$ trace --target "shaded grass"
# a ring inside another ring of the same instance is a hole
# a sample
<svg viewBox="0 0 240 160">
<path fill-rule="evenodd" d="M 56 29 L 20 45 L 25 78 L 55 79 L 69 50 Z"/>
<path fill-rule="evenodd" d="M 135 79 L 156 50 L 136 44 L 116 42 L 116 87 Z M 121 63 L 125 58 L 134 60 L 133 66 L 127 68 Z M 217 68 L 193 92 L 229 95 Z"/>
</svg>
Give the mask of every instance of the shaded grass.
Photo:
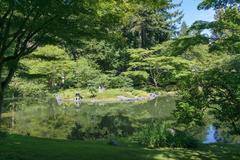
<svg viewBox="0 0 240 160">
<path fill-rule="evenodd" d="M 58 140 L 54 140 L 37 138 L 20 136 L 15 135 L 11 135 L 6 138 L 1 140 L 0 141 L 0 159 L 3 160 L 169 160 L 189 160 L 208 159 L 212 160 L 216 159 L 233 160 L 240 160 L 240 145 L 223 144 L 207 145 L 203 145 L 199 146 L 199 148 L 191 150 L 192 149 L 185 149 L 177 148 L 179 149 L 165 148 L 153 150 L 145 149 L 136 145 L 124 144 L 120 146 L 112 146 L 108 145 L 105 141 L 90 141 L 86 142 L 80 141 Z"/>
</svg>

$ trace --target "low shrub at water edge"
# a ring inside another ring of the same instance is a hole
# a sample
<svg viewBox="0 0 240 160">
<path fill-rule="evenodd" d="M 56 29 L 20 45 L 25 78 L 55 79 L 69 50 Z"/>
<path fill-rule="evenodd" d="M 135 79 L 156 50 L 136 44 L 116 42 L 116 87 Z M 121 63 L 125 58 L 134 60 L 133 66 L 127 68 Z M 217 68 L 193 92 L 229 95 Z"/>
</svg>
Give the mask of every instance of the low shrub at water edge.
<svg viewBox="0 0 240 160">
<path fill-rule="evenodd" d="M 2 128 L 0 128 L 0 140 L 7 137 L 8 133 L 6 129 Z"/>
<path fill-rule="evenodd" d="M 190 135 L 185 132 L 177 130 L 172 128 L 170 123 L 164 122 L 156 122 L 149 124 L 134 134 L 133 139 L 136 142 L 149 148 L 169 147 L 177 147 L 188 148 L 192 148 L 196 147 L 198 143 L 196 139 L 195 139 Z"/>
</svg>

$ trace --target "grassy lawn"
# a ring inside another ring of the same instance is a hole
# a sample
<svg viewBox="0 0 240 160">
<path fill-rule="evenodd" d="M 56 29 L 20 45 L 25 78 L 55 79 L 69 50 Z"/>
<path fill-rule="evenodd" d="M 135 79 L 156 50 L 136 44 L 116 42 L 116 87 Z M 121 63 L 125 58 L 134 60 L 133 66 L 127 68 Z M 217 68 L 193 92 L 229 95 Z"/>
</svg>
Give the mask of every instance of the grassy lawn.
<svg viewBox="0 0 240 160">
<path fill-rule="evenodd" d="M 223 144 L 213 145 L 203 145 L 196 149 L 191 150 L 189 149 L 178 149 L 164 148 L 156 150 L 151 150 L 136 146 L 133 145 L 111 146 L 102 141 L 94 142 L 71 141 L 63 140 L 52 140 L 36 138 L 12 135 L 0 141 L 0 160 L 169 160 L 196 160 L 201 159 L 205 160 L 210 159 L 236 160 L 240 160 L 240 145 Z"/>
<path fill-rule="evenodd" d="M 84 98 L 86 100 L 90 99 L 103 100 L 116 100 L 118 96 L 124 96 L 132 98 L 130 97 L 136 97 L 134 96 L 143 97 L 148 96 L 148 93 L 144 91 L 140 90 L 132 89 L 123 89 L 119 88 L 121 89 L 108 89 L 101 93 L 96 93 L 96 97 L 91 97 L 91 93 L 86 89 L 70 89 L 64 90 L 58 93 L 64 98 L 68 98 L 66 99 L 73 98 L 74 98 L 76 93 L 80 93 Z"/>
</svg>

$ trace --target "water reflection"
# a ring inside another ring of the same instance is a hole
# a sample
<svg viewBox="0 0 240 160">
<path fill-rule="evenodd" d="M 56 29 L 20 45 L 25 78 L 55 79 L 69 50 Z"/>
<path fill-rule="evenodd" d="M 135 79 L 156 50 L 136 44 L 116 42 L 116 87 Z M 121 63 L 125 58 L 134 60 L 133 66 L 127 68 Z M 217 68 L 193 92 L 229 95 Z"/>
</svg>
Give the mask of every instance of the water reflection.
<svg viewBox="0 0 240 160">
<path fill-rule="evenodd" d="M 203 142 L 204 144 L 208 144 L 215 143 L 217 142 L 216 135 L 217 131 L 216 133 L 216 129 L 212 124 L 210 125 L 209 126 L 207 131 L 207 135 L 206 138 Z"/>
<path fill-rule="evenodd" d="M 73 139 L 80 138 L 103 138 L 109 136 L 126 136 L 132 134 L 135 130 L 153 119 L 159 119 L 164 120 L 173 118 L 171 113 L 175 107 L 175 97 L 162 97 L 151 102 L 123 103 L 114 104 L 104 103 L 95 104 L 91 103 L 60 103 L 55 100 L 37 101 L 26 101 L 28 100 L 14 102 L 14 105 L 17 106 L 12 117 L 14 123 L 11 125 L 10 119 L 8 125 L 11 129 L 11 131 L 19 134 L 51 138 L 59 138 L 64 139 L 69 138 Z"/>
<path fill-rule="evenodd" d="M 70 103 L 58 102 L 54 99 L 49 99 L 44 101 L 28 100 L 8 102 L 9 106 L 7 111 L 11 117 L 4 119 L 5 124 L 9 127 L 11 132 L 19 134 L 50 138 L 63 139 L 86 139 L 105 138 L 111 136 L 126 136 L 130 135 L 144 124 L 150 123 L 154 120 L 173 120 L 174 118 L 171 113 L 175 108 L 175 97 L 160 97 L 160 98 L 147 102 L 125 103 L 118 103 L 114 104 L 110 103 L 100 103 L 96 104 L 92 103 L 76 103 L 74 102 Z M 194 132 L 194 136 L 204 143 L 215 143 L 220 141 L 223 142 L 230 139 L 227 135 L 212 125 L 205 129 L 204 127 L 189 132 Z M 234 138 L 235 143 L 239 141 L 239 139 Z M 232 140 L 227 142 L 232 142 Z"/>
</svg>

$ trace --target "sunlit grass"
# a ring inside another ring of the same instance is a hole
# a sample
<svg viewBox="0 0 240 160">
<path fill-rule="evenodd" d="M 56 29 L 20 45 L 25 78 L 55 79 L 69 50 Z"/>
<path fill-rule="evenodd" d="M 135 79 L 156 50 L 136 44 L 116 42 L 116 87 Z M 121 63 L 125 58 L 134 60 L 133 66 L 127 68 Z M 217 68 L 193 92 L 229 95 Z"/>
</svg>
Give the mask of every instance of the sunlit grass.
<svg viewBox="0 0 240 160">
<path fill-rule="evenodd" d="M 83 98 L 83 99 L 88 100 L 88 99 L 105 100 L 116 100 L 118 96 L 123 96 L 131 98 L 138 96 L 139 97 L 144 97 L 148 96 L 148 93 L 144 91 L 140 90 L 132 89 L 127 89 L 121 88 L 123 89 L 108 89 L 103 92 L 98 92 L 96 93 L 96 97 L 91 97 L 91 94 L 89 90 L 87 89 L 70 89 L 64 90 L 58 93 L 64 98 L 69 99 L 74 98 L 76 93 L 80 93 Z"/>
<path fill-rule="evenodd" d="M 150 150 L 139 146 L 125 143 L 121 143 L 120 146 L 113 146 L 109 145 L 106 141 L 79 141 L 57 140 L 44 139 L 11 135 L 4 139 L 5 140 L 0 140 L 0 159 L 3 160 L 70 160 L 135 160 L 208 160 L 206 159 L 213 160 L 240 160 L 240 145 L 224 144 L 202 145 L 195 149 L 169 148 L 154 149 Z"/>
</svg>

